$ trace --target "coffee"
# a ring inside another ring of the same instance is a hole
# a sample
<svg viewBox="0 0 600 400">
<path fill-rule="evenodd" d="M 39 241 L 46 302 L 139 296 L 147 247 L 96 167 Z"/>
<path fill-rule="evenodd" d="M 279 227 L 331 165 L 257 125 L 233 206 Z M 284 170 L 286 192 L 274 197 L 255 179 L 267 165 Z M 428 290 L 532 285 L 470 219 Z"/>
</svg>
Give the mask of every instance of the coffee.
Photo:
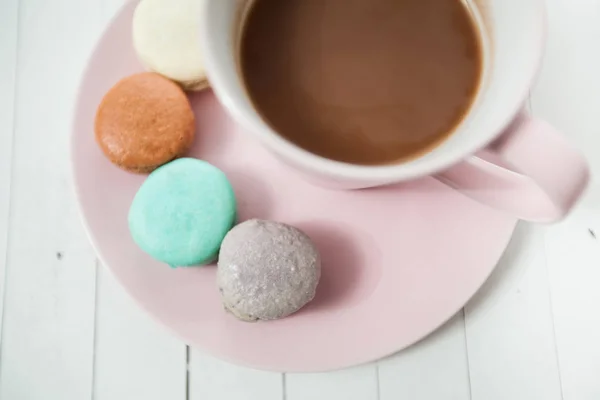
<svg viewBox="0 0 600 400">
<path fill-rule="evenodd" d="M 333 160 L 362 165 L 390 164 L 414 158 L 433 148 L 449 136 L 468 112 L 476 96 L 481 81 L 483 58 L 479 32 L 468 7 L 462 0 L 256 0 L 247 16 L 240 46 L 240 65 L 247 92 L 257 111 L 274 130 L 291 142 L 313 153 Z"/>
</svg>

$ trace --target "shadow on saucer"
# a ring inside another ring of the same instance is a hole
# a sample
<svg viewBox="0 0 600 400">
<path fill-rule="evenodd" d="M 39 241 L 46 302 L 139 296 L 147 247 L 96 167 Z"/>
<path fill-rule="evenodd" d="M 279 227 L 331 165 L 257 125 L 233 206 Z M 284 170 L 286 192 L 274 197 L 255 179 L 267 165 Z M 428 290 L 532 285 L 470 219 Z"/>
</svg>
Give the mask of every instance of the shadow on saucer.
<svg viewBox="0 0 600 400">
<path fill-rule="evenodd" d="M 362 257 L 349 235 L 339 228 L 322 222 L 308 222 L 301 224 L 297 224 L 298 228 L 310 236 L 320 252 L 322 269 L 321 277 L 314 300 L 300 312 L 308 312 L 319 311 L 325 308 L 339 308 L 342 304 L 347 305 L 354 302 L 353 296 L 359 288 L 361 273 L 361 268 L 364 264 Z"/>
<path fill-rule="evenodd" d="M 229 147 L 231 135 L 238 127 L 218 101 L 212 91 L 207 90 L 202 92 L 191 94 L 189 98 L 193 111 L 194 109 L 196 124 L 196 133 L 193 145 L 188 154 L 188 155 L 212 162 L 221 154 L 226 153 Z"/>
<path fill-rule="evenodd" d="M 255 218 L 260 219 L 271 219 L 274 212 L 273 196 L 272 189 L 267 182 L 238 169 L 224 169 L 234 190 L 236 196 L 238 217 L 237 216 L 238 223 L 246 220 Z"/>
</svg>

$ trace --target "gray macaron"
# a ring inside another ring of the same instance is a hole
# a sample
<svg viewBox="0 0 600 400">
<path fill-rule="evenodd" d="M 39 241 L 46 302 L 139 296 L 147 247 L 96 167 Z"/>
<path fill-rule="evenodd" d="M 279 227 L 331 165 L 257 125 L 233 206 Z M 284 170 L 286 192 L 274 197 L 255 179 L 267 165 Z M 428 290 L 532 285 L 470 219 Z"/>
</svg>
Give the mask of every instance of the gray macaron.
<svg viewBox="0 0 600 400">
<path fill-rule="evenodd" d="M 277 222 L 253 219 L 237 225 L 227 234 L 222 243 L 219 255 L 217 281 L 225 308 L 238 318 L 245 321 L 268 320 L 283 318 L 297 311 L 314 298 L 321 273 L 321 260 L 317 249 L 309 237 L 299 229 Z"/>
</svg>

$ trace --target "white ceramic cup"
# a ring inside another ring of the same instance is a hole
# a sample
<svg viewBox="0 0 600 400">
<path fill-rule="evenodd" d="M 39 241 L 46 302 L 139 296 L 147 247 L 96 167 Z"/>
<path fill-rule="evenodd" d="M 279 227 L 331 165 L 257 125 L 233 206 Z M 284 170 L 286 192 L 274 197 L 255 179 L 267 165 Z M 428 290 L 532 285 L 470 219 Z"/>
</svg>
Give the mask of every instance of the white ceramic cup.
<svg viewBox="0 0 600 400">
<path fill-rule="evenodd" d="M 356 189 L 391 184 L 431 175 L 473 198 L 527 220 L 550 222 L 562 218 L 573 206 L 584 190 L 589 179 L 589 169 L 582 155 L 548 124 L 524 113 L 523 108 L 541 63 L 546 37 L 545 6 L 543 0 L 467 0 L 482 34 L 484 54 L 484 68 L 481 88 L 468 114 L 447 140 L 427 154 L 412 160 L 392 165 L 378 166 L 355 165 L 327 159 L 309 152 L 286 140 L 265 123 L 255 110 L 245 91 L 239 71 L 238 53 L 244 20 L 254 0 L 202 0 L 201 45 L 203 49 L 208 78 L 216 95 L 231 115 L 281 160 L 315 183 L 338 189 Z"/>
</svg>

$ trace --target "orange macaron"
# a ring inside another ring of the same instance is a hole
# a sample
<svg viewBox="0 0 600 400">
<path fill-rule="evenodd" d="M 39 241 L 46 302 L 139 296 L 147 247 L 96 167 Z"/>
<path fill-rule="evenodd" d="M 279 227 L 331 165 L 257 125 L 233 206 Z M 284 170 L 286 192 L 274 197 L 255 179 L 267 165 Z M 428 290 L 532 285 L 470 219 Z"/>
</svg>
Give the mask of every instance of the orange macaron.
<svg viewBox="0 0 600 400">
<path fill-rule="evenodd" d="M 95 134 L 97 143 L 110 161 L 125 170 L 138 173 L 147 173 L 168 162 L 184 154 L 191 146 L 194 138 L 195 124 L 194 115 L 186 94 L 177 84 L 156 73 L 146 72 L 129 76 L 121 80 L 106 93 L 98 108 L 95 121 Z"/>
</svg>

